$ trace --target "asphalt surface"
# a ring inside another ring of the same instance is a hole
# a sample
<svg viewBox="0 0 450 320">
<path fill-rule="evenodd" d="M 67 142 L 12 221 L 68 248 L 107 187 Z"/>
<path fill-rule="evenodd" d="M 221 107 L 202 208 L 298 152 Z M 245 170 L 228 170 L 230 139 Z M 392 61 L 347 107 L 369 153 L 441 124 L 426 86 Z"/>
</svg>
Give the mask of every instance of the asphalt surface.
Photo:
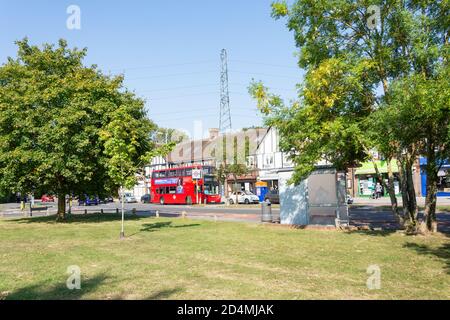
<svg viewBox="0 0 450 320">
<path fill-rule="evenodd" d="M 124 209 L 128 212 L 136 208 L 136 214 L 146 216 L 155 216 L 157 211 L 162 216 L 181 216 L 183 213 L 190 217 L 211 218 L 225 220 L 243 220 L 254 221 L 259 220 L 259 216 L 261 209 L 259 205 L 241 205 L 234 207 L 231 205 L 205 205 L 198 206 L 176 205 L 142 204 L 143 203 L 130 203 L 124 205 Z M 102 210 L 106 213 L 111 213 L 116 212 L 117 208 L 120 210 L 120 203 L 115 203 L 103 204 L 96 206 L 72 206 L 72 212 L 82 214 L 86 209 L 88 213 L 93 212 L 98 212 Z M 12 204 L 0 205 L 0 217 L 9 218 L 17 218 L 24 217 L 28 212 L 28 207 L 22 212 L 19 204 Z M 46 210 L 33 212 L 33 216 L 43 216 L 56 213 L 56 203 L 51 203 L 41 204 L 36 201 L 36 204 L 48 207 L 48 213 Z M 279 208 L 273 208 L 273 212 L 278 213 Z"/>
<path fill-rule="evenodd" d="M 261 214 L 261 209 L 259 205 L 240 205 L 236 207 L 232 205 L 212 205 L 202 206 L 170 205 L 131 203 L 125 205 L 125 210 L 129 213 L 136 208 L 136 214 L 143 216 L 156 216 L 156 213 L 163 217 L 178 217 L 184 215 L 189 218 L 198 219 L 211 219 L 225 221 L 230 221 L 251 222 L 255 223 L 260 222 Z M 350 224 L 354 226 L 366 226 L 373 229 L 394 230 L 398 229 L 399 225 L 389 210 L 379 207 L 380 202 L 353 205 L 349 207 Z M 75 214 L 83 214 L 86 209 L 88 213 L 99 212 L 103 209 L 105 213 L 115 213 L 118 207 L 120 211 L 120 204 L 116 202 L 97 206 L 74 206 L 71 211 Z M 20 218 L 25 216 L 27 212 L 20 211 L 20 204 L 4 204 L 0 205 L 0 218 Z M 438 229 L 441 232 L 450 233 L 450 213 L 446 212 L 437 213 Z M 56 203 L 42 204 L 49 207 L 48 211 L 38 211 L 33 213 L 34 217 L 56 214 Z M 279 209 L 276 207 L 272 208 L 273 213 L 279 213 Z"/>
</svg>

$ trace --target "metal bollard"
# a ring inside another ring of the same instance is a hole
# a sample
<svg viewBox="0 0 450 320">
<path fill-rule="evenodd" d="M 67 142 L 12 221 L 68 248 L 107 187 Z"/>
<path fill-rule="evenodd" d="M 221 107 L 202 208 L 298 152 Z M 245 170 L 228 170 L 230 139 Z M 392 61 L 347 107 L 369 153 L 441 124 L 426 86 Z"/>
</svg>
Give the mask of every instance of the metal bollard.
<svg viewBox="0 0 450 320">
<path fill-rule="evenodd" d="M 156 210 L 155 214 L 157 219 L 158 217 L 159 219 L 159 210 Z"/>
</svg>

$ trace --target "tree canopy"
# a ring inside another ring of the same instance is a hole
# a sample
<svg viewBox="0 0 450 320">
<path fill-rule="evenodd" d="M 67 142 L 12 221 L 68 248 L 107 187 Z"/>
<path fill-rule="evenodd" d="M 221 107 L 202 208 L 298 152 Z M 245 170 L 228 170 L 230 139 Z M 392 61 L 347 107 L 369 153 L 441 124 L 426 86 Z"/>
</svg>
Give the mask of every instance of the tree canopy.
<svg viewBox="0 0 450 320">
<path fill-rule="evenodd" d="M 444 80 L 448 72 L 448 42 L 450 29 L 449 18 L 450 3 L 446 1 L 408 1 L 388 0 L 382 1 L 364 0 L 360 1 L 338 0 L 297 0 L 290 6 L 284 1 L 273 3 L 272 16 L 276 19 L 287 18 L 287 29 L 293 32 L 298 50 L 298 66 L 306 71 L 305 79 L 299 86 L 299 99 L 288 105 L 277 95 L 272 93 L 260 82 L 252 82 L 249 93 L 258 101 L 258 107 L 267 117 L 267 124 L 277 127 L 281 135 L 280 148 L 289 153 L 296 167 L 293 182 L 298 182 L 309 174 L 320 159 L 327 159 L 340 170 L 370 159 L 372 148 L 380 151 L 389 163 L 396 158 L 405 169 L 402 193 L 411 195 L 403 199 L 409 207 L 409 215 L 417 217 L 414 184 L 405 182 L 412 180 L 411 165 L 418 155 L 424 155 L 429 159 L 428 174 L 432 179 L 438 177 L 434 159 L 442 158 L 446 152 L 437 150 L 448 150 L 449 120 L 448 82 Z M 434 212 L 432 204 L 436 202 L 435 181 L 430 180 L 428 185 L 435 184 L 427 198 L 427 228 L 432 229 Z M 393 203 L 393 211 L 398 215 L 392 172 L 387 187 Z"/>
<path fill-rule="evenodd" d="M 121 76 L 113 77 L 105 75 L 94 66 L 84 66 L 83 61 L 87 53 L 86 49 L 69 49 L 66 41 L 60 40 L 58 46 L 45 44 L 41 47 L 30 45 L 27 39 L 17 42 L 18 49 L 17 58 L 10 58 L 0 69 L 0 188 L 22 193 L 43 192 L 58 194 L 58 213 L 63 219 L 65 212 L 65 194 L 101 194 L 115 190 L 119 184 L 117 165 L 123 169 L 121 176 L 130 186 L 134 178 L 136 166 L 143 157 L 155 148 L 151 136 L 157 127 L 147 117 L 143 101 L 123 88 L 123 80 Z"/>
</svg>

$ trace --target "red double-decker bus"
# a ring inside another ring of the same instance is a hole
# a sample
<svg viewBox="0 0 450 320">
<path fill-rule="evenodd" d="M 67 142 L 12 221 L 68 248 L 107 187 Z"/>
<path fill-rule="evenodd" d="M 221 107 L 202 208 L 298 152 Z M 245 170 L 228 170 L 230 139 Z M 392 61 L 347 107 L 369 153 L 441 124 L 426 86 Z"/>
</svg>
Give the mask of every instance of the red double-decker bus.
<svg viewBox="0 0 450 320">
<path fill-rule="evenodd" d="M 155 170 L 152 175 L 151 184 L 151 203 L 158 203 L 162 205 L 167 204 L 188 204 L 188 205 L 200 203 L 221 203 L 221 198 L 219 191 L 219 184 L 214 174 L 214 167 L 210 166 L 189 166 L 159 170 Z"/>
</svg>

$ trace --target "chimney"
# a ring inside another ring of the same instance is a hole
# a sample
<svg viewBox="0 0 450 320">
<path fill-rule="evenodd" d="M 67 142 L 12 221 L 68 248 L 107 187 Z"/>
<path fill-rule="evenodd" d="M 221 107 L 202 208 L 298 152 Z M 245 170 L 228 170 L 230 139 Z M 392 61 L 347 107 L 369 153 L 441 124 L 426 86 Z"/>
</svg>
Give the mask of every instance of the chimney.
<svg viewBox="0 0 450 320">
<path fill-rule="evenodd" d="M 210 128 L 209 131 L 209 139 L 210 141 L 212 140 L 216 140 L 214 139 L 218 138 L 219 134 L 219 129 L 217 128 Z"/>
</svg>

